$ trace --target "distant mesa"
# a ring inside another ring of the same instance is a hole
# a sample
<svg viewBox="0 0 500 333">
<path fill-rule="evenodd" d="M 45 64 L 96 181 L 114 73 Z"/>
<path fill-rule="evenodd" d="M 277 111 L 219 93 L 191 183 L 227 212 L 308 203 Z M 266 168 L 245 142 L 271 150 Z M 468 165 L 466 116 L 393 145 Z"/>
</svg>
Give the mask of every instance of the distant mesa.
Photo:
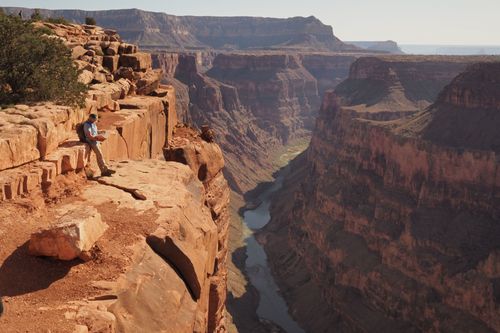
<svg viewBox="0 0 500 333">
<path fill-rule="evenodd" d="M 98 25 L 117 30 L 124 40 L 147 48 L 178 49 L 205 49 L 209 48 L 223 50 L 284 50 L 339 51 L 359 51 L 357 47 L 343 42 L 334 35 L 332 27 L 324 24 L 315 17 L 296 17 L 284 19 L 255 17 L 218 17 L 196 16 L 175 16 L 164 13 L 143 11 L 138 9 L 108 10 L 102 11 L 64 10 L 48 10 L 42 9 L 40 14 L 47 17 L 63 17 L 78 24 L 84 22 L 86 17 L 91 17 L 95 19 Z M 35 9 L 12 7 L 5 7 L 4 12 L 17 14 L 21 9 L 24 17 L 29 17 Z"/>
<path fill-rule="evenodd" d="M 365 50 L 375 52 L 395 54 L 404 54 L 403 50 L 399 46 L 396 42 L 391 40 L 385 41 L 347 41 L 344 43 L 350 44 Z"/>
</svg>

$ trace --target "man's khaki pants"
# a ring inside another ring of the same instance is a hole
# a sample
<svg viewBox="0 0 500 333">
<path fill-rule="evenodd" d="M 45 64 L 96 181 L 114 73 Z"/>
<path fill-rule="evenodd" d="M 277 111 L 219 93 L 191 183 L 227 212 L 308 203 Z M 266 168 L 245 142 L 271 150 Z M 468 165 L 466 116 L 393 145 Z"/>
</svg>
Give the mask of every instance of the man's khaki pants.
<svg viewBox="0 0 500 333">
<path fill-rule="evenodd" d="M 101 149 L 99 144 L 89 144 L 90 147 L 94 153 L 95 153 L 97 162 L 101 172 L 102 173 L 108 170 L 108 167 L 105 162 Z M 89 155 L 89 160 L 90 158 L 90 153 Z"/>
</svg>

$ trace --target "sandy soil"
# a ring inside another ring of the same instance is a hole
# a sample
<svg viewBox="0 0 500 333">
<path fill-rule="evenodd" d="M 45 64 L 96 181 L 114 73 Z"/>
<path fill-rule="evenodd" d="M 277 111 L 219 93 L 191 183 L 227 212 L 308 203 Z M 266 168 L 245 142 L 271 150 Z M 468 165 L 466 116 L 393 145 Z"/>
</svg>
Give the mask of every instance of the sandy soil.
<svg viewBox="0 0 500 333">
<path fill-rule="evenodd" d="M 92 281 L 114 281 L 129 266 L 133 253 L 127 247 L 156 228 L 156 215 L 153 211 L 140 212 L 127 208 L 120 208 L 113 202 L 100 204 L 96 207 L 109 228 L 105 234 L 97 243 L 93 250 L 94 260 L 87 262 L 79 260 L 63 262 L 45 258 L 33 257 L 27 254 L 29 237 L 31 233 L 54 222 L 54 211 L 59 205 L 84 200 L 78 195 L 82 190 L 90 186 L 102 186 L 85 180 L 79 176 L 71 175 L 58 179 L 59 187 L 50 189 L 45 197 L 40 194 L 27 198 L 0 204 L 0 288 L 5 310 L 0 320 L 0 332 L 73 332 L 74 323 L 65 319 L 65 313 L 71 310 L 67 302 L 83 300 L 102 294 L 103 290 L 93 286 Z"/>
</svg>

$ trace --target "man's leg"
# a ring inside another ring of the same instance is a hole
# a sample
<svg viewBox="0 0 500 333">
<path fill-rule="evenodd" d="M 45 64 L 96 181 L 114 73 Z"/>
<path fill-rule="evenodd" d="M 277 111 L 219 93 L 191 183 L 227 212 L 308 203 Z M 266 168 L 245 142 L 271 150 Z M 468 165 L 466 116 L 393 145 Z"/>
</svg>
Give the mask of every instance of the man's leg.
<svg viewBox="0 0 500 333">
<path fill-rule="evenodd" d="M 104 173 L 108 171 L 108 167 L 106 164 L 101 150 L 100 145 L 96 144 L 91 144 L 90 146 L 93 151 L 94 151 L 98 165 L 101 171 L 101 173 Z"/>
</svg>

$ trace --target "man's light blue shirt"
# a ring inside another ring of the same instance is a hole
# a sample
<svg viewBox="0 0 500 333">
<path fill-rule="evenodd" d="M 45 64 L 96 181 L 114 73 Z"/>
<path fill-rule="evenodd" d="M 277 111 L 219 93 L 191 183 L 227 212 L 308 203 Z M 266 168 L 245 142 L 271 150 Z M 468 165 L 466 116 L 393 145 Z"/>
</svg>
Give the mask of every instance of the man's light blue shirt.
<svg viewBox="0 0 500 333">
<path fill-rule="evenodd" d="M 98 134 L 98 132 L 96 124 L 88 121 L 86 121 L 83 126 L 85 127 L 83 127 L 87 142 L 90 144 L 95 144 L 93 145 L 100 143 L 97 141 L 93 141 L 89 139 L 89 133 L 93 136 L 97 136 Z"/>
</svg>

